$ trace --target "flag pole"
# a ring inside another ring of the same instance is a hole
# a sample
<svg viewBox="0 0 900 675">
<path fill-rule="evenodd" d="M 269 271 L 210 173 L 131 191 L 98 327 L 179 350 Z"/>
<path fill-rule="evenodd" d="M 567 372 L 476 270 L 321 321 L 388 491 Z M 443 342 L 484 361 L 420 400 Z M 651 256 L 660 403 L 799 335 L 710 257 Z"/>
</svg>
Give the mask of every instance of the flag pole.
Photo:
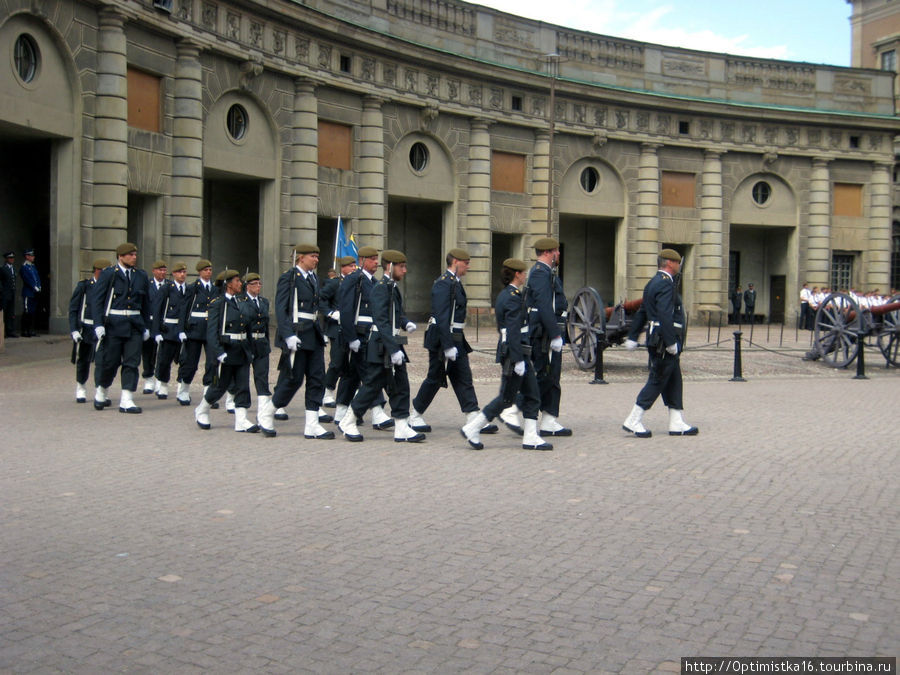
<svg viewBox="0 0 900 675">
<path fill-rule="evenodd" d="M 339 233 L 340 231 L 341 217 L 339 213 L 337 220 L 335 238 L 334 246 L 333 265 L 335 271 L 338 271 L 337 255 L 339 243 Z"/>
</svg>

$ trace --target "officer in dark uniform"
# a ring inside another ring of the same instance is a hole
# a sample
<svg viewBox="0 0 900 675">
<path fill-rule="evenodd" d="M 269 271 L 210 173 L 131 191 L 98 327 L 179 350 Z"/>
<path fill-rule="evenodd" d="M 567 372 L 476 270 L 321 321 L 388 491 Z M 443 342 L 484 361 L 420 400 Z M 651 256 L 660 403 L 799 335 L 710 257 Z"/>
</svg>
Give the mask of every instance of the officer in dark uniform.
<svg viewBox="0 0 900 675">
<path fill-rule="evenodd" d="M 381 257 L 384 275 L 371 292 L 370 300 L 373 322 L 367 346 L 367 362 L 366 378 L 351 403 L 350 409 L 339 422 L 339 428 L 349 441 L 362 441 L 363 437 L 357 427 L 356 418 L 361 417 L 381 394 L 382 390 L 387 391 L 394 423 L 394 442 L 422 442 L 426 436 L 413 430 L 408 425 L 410 390 L 406 365 L 408 358 L 403 346 L 408 338 L 399 334 L 403 329 L 410 333 L 416 329 L 416 325 L 405 317 L 400 290 L 397 284 L 405 277 L 407 270 L 407 258 L 402 252 L 394 250 L 384 250 Z"/>
<path fill-rule="evenodd" d="M 642 417 L 660 395 L 669 410 L 669 435 L 697 435 L 698 429 L 684 422 L 682 414 L 683 407 L 682 394 L 683 386 L 680 365 L 680 354 L 683 348 L 684 316 L 681 298 L 678 292 L 675 277 L 680 272 L 682 257 L 673 249 L 663 249 L 658 257 L 659 271 L 647 284 L 644 289 L 642 306 L 649 322 L 647 344 L 650 355 L 650 371 L 647 382 L 639 394 L 631 413 L 623 424 L 623 428 L 638 437 L 645 438 L 651 436 L 651 432 L 642 425 Z"/>
<path fill-rule="evenodd" d="M 338 294 L 340 285 L 343 279 L 353 273 L 356 268 L 356 259 L 352 256 L 345 256 L 338 259 L 340 270 L 339 274 L 325 282 L 320 293 L 320 308 L 325 320 L 325 334 L 330 342 L 330 358 L 325 378 L 325 393 L 323 403 L 323 407 L 335 407 L 336 403 L 335 399 L 337 383 L 347 366 L 347 357 L 348 351 L 346 342 L 341 338 L 340 311 L 338 305 Z"/>
<path fill-rule="evenodd" d="M 94 356 L 94 347 L 96 340 L 96 336 L 94 332 L 94 323 L 89 302 L 90 291 L 103 269 L 111 266 L 111 262 L 107 259 L 99 258 L 93 262 L 93 272 L 89 278 L 79 281 L 76 285 L 69 303 L 68 314 L 70 333 L 74 343 L 73 348 L 72 361 L 76 367 L 76 389 L 75 394 L 76 402 L 83 404 L 86 400 L 86 392 L 85 385 L 89 376 L 90 366 Z M 95 385 L 99 384 L 97 377 L 98 372 L 95 368 Z"/>
<path fill-rule="evenodd" d="M 179 337 L 184 344 L 183 352 L 178 374 L 178 387 L 176 397 L 180 405 L 189 405 L 191 400 L 189 388 L 198 368 L 201 351 L 205 351 L 207 363 L 209 360 L 209 352 L 206 344 L 207 334 L 208 308 L 210 302 L 219 294 L 212 282 L 212 264 L 209 260 L 201 259 L 196 265 L 199 278 L 188 286 L 185 300 L 182 309 Z M 211 383 L 213 373 L 211 368 L 207 368 L 203 375 L 204 393 Z"/>
<path fill-rule="evenodd" d="M 166 281 L 156 294 L 151 332 L 154 341 L 157 346 L 156 368 L 154 374 L 157 383 L 156 394 L 158 399 L 164 400 L 168 397 L 172 363 L 177 357 L 181 349 L 183 342 L 179 335 L 183 309 L 187 294 L 187 268 L 185 262 L 176 262 L 172 269 L 172 279 Z"/>
<path fill-rule="evenodd" d="M 757 294 L 753 283 L 749 283 L 747 288 L 743 294 L 746 316 L 746 321 L 752 325 L 755 320 L 755 308 L 756 296 Z"/>
<path fill-rule="evenodd" d="M 246 302 L 249 318 L 249 340 L 251 355 L 251 362 L 254 384 L 257 397 L 257 421 L 263 434 L 267 436 L 275 436 L 274 428 L 264 428 L 260 419 L 260 411 L 271 406 L 271 392 L 269 384 L 269 360 L 271 349 L 269 330 L 269 300 L 261 296 L 262 284 L 260 275 L 256 273 L 248 273 L 245 278 L 245 292 Z"/>
<path fill-rule="evenodd" d="M 522 288 L 525 282 L 527 266 L 523 260 L 509 258 L 502 263 L 501 280 L 504 285 L 495 302 L 495 313 L 499 336 L 495 362 L 502 364 L 502 376 L 499 394 L 460 430 L 471 448 L 481 450 L 484 446 L 480 439 L 480 433 L 483 426 L 515 402 L 517 396 L 521 395 L 524 419 L 522 449 L 543 450 L 553 450 L 552 444 L 544 442 L 538 433 L 537 423 L 540 401 L 537 381 L 530 357 L 531 347 L 529 340 Z"/>
<path fill-rule="evenodd" d="M 277 344 L 282 350 L 279 366 L 279 375 L 270 404 L 258 413 L 262 428 L 274 431 L 274 409 L 286 407 L 306 380 L 304 434 L 305 438 L 334 439 L 334 433 L 323 428 L 319 422 L 319 409 L 324 393 L 324 337 L 317 316 L 319 309 L 319 283 L 315 273 L 319 258 L 319 247 L 313 244 L 301 244 L 294 248 L 294 266 L 280 276 L 276 289 L 275 308 L 277 323 Z"/>
<path fill-rule="evenodd" d="M 372 246 L 363 246 L 358 250 L 359 268 L 343 279 L 338 290 L 338 305 L 341 336 L 349 351 L 349 365 L 342 374 L 338 386 L 336 398 L 335 422 L 339 422 L 347 411 L 350 403 L 361 384 L 367 379 L 366 373 L 370 366 L 367 359 L 367 346 L 372 325 L 370 302 L 371 293 L 376 283 L 375 274 L 378 263 L 378 251 Z M 394 421 L 385 412 L 383 407 L 386 402 L 380 393 L 371 407 L 373 427 L 377 429 L 388 429 L 394 427 Z"/>
<path fill-rule="evenodd" d="M 225 270 L 223 276 L 223 293 L 209 301 L 206 347 L 212 359 L 216 364 L 211 383 L 194 412 L 196 422 L 201 429 L 208 430 L 210 426 L 209 413 L 213 404 L 232 386 L 235 392 L 235 431 L 254 433 L 259 431 L 259 427 L 248 420 L 247 411 L 250 404 L 249 377 L 251 357 L 250 336 L 250 313 L 246 300 L 238 296 L 242 289 L 243 283 L 238 270 Z"/>
<path fill-rule="evenodd" d="M 448 269 L 433 283 L 431 293 L 431 316 L 425 334 L 424 344 L 429 354 L 429 365 L 426 377 L 421 384 L 410 411 L 409 425 L 417 431 L 431 431 L 423 416 L 438 392 L 449 380 L 462 411 L 470 422 L 479 412 L 468 355 L 472 350 L 464 335 L 467 303 L 467 298 L 461 279 L 468 272 L 471 258 L 465 249 L 455 248 L 449 251 L 446 257 Z M 494 424 L 483 428 L 480 433 L 494 433 L 498 430 Z"/>
<path fill-rule="evenodd" d="M 148 340 L 150 336 L 149 280 L 146 272 L 136 267 L 137 257 L 137 247 L 132 243 L 123 243 L 116 249 L 117 264 L 103 270 L 92 287 L 88 299 L 98 341 L 95 367 L 100 369 L 99 382 L 94 400 L 94 409 L 101 410 L 108 405 L 106 391 L 113 381 L 121 364 L 121 398 L 118 410 L 123 413 L 141 414 L 141 408 L 134 403 L 133 396 L 138 384 L 142 342 Z"/>
<path fill-rule="evenodd" d="M 40 275 L 34 263 L 35 257 L 34 249 L 28 249 L 24 251 L 25 262 L 18 271 L 23 282 L 21 292 L 23 300 L 23 312 L 21 320 L 21 333 L 23 337 L 31 337 L 36 336 L 35 327 L 38 306 L 37 297 L 42 291 Z"/>
<path fill-rule="evenodd" d="M 142 375 L 144 382 L 142 390 L 143 394 L 151 394 L 155 392 L 157 387 L 157 382 L 155 378 L 156 363 L 158 351 L 158 346 L 155 340 L 149 340 L 144 343 L 142 350 Z M 150 290 L 151 327 L 154 319 L 153 313 L 157 303 L 157 297 L 166 283 L 168 270 L 166 262 L 162 260 L 157 260 L 151 269 Z"/>
<path fill-rule="evenodd" d="M 13 251 L 9 251 L 4 254 L 4 262 L 0 269 L 0 307 L 4 314 L 4 323 L 5 337 L 10 338 L 15 338 L 19 336 L 15 331 L 15 306 L 16 272 L 14 267 L 15 255 Z"/>
</svg>

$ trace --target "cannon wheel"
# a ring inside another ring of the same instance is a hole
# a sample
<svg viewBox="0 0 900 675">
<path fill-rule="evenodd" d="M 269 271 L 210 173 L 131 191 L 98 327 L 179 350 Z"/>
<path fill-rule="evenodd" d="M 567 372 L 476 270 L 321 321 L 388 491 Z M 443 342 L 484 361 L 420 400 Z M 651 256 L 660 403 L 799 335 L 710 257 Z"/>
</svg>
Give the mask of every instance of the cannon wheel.
<svg viewBox="0 0 900 675">
<path fill-rule="evenodd" d="M 847 367 L 856 357 L 860 347 L 857 335 L 862 315 L 856 302 L 848 295 L 836 293 L 828 295 L 818 309 L 815 320 L 814 337 L 817 352 L 826 363 L 835 368 Z"/>
<path fill-rule="evenodd" d="M 599 293 L 593 287 L 583 287 L 577 291 L 572 301 L 569 311 L 566 325 L 567 335 L 576 362 L 580 369 L 585 370 L 593 369 L 595 365 L 597 356 L 598 341 L 605 337 L 606 319 L 605 306 Z"/>
<path fill-rule="evenodd" d="M 878 345 L 885 359 L 892 365 L 896 367 L 900 367 L 900 310 L 894 310 L 883 315 L 883 323 L 878 334 Z M 900 302 L 900 294 L 889 299 L 889 303 Z"/>
</svg>

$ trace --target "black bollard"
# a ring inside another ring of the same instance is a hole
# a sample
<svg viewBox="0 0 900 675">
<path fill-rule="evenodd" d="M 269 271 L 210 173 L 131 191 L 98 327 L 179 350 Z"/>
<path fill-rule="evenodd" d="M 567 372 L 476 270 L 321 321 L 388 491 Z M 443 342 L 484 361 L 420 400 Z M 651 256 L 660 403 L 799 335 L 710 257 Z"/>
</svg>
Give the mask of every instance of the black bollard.
<svg viewBox="0 0 900 675">
<path fill-rule="evenodd" d="M 863 333 L 857 333 L 857 340 L 858 349 L 857 360 L 857 372 L 853 379 L 869 379 L 865 374 L 864 351 L 865 350 L 864 335 Z"/>
<path fill-rule="evenodd" d="M 589 384 L 608 384 L 603 377 L 603 356 L 604 350 L 598 344 L 597 350 L 594 374 L 594 378 Z"/>
<path fill-rule="evenodd" d="M 747 381 L 742 377 L 741 342 L 742 331 L 734 331 L 734 365 L 733 376 L 730 381 L 735 382 L 743 382 Z"/>
</svg>

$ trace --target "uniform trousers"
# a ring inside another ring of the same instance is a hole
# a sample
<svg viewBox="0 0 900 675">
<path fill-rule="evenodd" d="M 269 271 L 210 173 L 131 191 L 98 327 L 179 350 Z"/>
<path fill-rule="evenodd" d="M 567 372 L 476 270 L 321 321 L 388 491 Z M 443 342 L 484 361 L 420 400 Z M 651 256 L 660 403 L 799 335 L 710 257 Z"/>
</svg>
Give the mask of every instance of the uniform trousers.
<svg viewBox="0 0 900 675">
<path fill-rule="evenodd" d="M 540 349 L 541 344 L 533 344 L 533 361 L 540 398 L 540 410 L 558 418 L 561 398 L 561 388 L 560 384 L 562 360 L 562 354 L 549 349 L 545 351 Z"/>
<path fill-rule="evenodd" d="M 667 354 L 660 356 L 651 353 L 648 381 L 639 393 L 636 402 L 638 406 L 645 410 L 649 409 L 661 394 L 664 404 L 668 407 L 679 410 L 683 410 L 683 384 L 680 363 L 680 357 Z"/>
<path fill-rule="evenodd" d="M 90 366 L 94 356 L 94 344 L 81 340 L 76 347 L 75 363 L 76 371 L 76 382 L 83 385 L 87 382 L 90 370 Z M 95 367 L 95 384 L 98 376 L 98 369 Z"/>
<path fill-rule="evenodd" d="M 188 338 L 185 343 L 185 356 L 179 367 L 178 376 L 178 380 L 186 384 L 191 383 L 198 369 L 201 351 L 205 352 L 206 364 L 203 380 L 204 386 L 209 386 L 212 381 L 212 365 L 209 361 L 209 352 L 206 346 L 206 341 Z"/>
<path fill-rule="evenodd" d="M 359 350 L 355 352 L 350 351 L 349 363 L 341 374 L 335 398 L 337 404 L 349 406 L 362 383 L 366 381 L 368 372 L 370 368 L 378 367 L 378 364 L 370 364 L 366 359 L 368 341 L 366 336 L 357 336 L 361 343 Z M 385 402 L 384 396 L 379 393 L 373 405 L 383 406 Z"/>
<path fill-rule="evenodd" d="M 406 364 L 393 367 L 393 385 L 389 381 L 390 370 L 375 363 L 369 363 L 366 379 L 352 400 L 351 407 L 357 418 L 361 418 L 369 408 L 373 407 L 379 399 L 383 401 L 382 390 L 387 391 L 392 417 L 396 419 L 404 419 L 409 417 L 410 395 L 410 388 Z"/>
<path fill-rule="evenodd" d="M 144 342 L 142 348 L 142 368 L 141 377 L 146 379 L 154 376 L 155 365 L 158 354 L 156 341 L 151 339 Z"/>
<path fill-rule="evenodd" d="M 165 340 L 158 346 L 155 373 L 155 377 L 161 382 L 166 384 L 170 381 L 172 364 L 179 354 L 181 347 L 181 342 Z"/>
<path fill-rule="evenodd" d="M 217 365 L 217 376 L 213 376 L 212 381 L 204 396 L 207 403 L 212 404 L 218 401 L 227 390 L 233 392 L 235 397 L 235 406 L 241 408 L 249 408 L 250 404 L 249 376 L 250 368 L 249 360 L 239 364 L 231 365 L 224 363 Z"/>
<path fill-rule="evenodd" d="M 460 342 L 457 357 L 454 361 L 446 360 L 446 376 L 450 383 L 463 413 L 467 413 L 479 410 L 468 356 Z M 424 413 L 432 402 L 442 385 L 442 374 L 444 370 L 443 353 L 437 350 L 429 350 L 429 365 L 428 372 L 420 387 L 412 405 L 420 413 Z"/>
<path fill-rule="evenodd" d="M 107 334 L 102 341 L 97 357 L 100 371 L 99 378 L 100 386 L 111 387 L 117 371 L 121 364 L 121 389 L 133 392 L 137 389 L 142 343 L 142 334 L 134 331 L 129 337 L 118 337 Z"/>
<path fill-rule="evenodd" d="M 294 363 L 291 369 L 289 362 L 291 351 L 284 350 L 281 357 L 279 374 L 272 398 L 272 403 L 275 408 L 282 408 L 288 405 L 306 379 L 305 409 L 318 411 L 324 396 L 324 347 L 319 347 L 312 350 L 297 349 L 294 353 Z"/>
<path fill-rule="evenodd" d="M 498 416 L 502 411 L 516 402 L 518 398 L 524 419 L 537 419 L 540 407 L 540 396 L 536 377 L 532 364 L 526 360 L 526 373 L 522 376 L 517 375 L 513 372 L 502 377 L 499 394 L 483 408 L 482 412 L 489 421 Z"/>
<path fill-rule="evenodd" d="M 337 385 L 339 378 L 343 376 L 347 365 L 347 357 L 348 347 L 341 337 L 331 339 L 330 357 L 327 371 L 325 377 L 325 389 L 335 389 Z"/>
<path fill-rule="evenodd" d="M 255 389 L 257 396 L 271 396 L 269 384 L 269 354 L 263 356 L 255 357 L 252 362 L 252 367 Z"/>
<path fill-rule="evenodd" d="M 5 331 L 7 336 L 11 335 L 15 333 L 15 297 L 3 299 L 2 307 L 4 318 Z"/>
</svg>

